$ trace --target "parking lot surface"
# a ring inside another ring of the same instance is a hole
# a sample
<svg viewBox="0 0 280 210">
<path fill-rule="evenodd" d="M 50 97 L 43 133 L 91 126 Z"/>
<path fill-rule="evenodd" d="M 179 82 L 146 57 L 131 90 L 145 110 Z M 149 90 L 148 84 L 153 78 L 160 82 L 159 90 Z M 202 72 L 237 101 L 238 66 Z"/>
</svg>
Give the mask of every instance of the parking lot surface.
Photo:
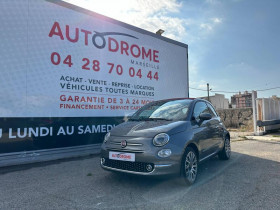
<svg viewBox="0 0 280 210">
<path fill-rule="evenodd" d="M 99 165 L 99 156 L 58 161 L 5 168 L 0 168 L 0 209 L 280 209 L 280 141 L 267 141 L 245 140 L 243 141 L 232 142 L 232 158 L 228 161 L 221 161 L 215 157 L 199 165 L 199 171 L 196 183 L 190 187 L 183 186 L 178 180 L 171 178 L 158 179 L 120 174 L 116 174 L 102 170 Z"/>
</svg>

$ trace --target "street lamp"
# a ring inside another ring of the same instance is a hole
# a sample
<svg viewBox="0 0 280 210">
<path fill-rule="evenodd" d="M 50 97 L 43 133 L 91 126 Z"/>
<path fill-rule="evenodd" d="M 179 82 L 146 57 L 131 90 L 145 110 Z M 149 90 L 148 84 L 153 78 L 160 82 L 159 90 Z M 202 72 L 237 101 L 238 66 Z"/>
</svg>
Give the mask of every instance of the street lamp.
<svg viewBox="0 0 280 210">
<path fill-rule="evenodd" d="M 207 98 L 210 103 L 210 100 L 209 91 L 213 90 L 212 89 L 212 87 L 210 90 L 209 85 L 209 83 L 207 83 L 207 94 L 208 92 L 207 96 L 208 94 Z"/>
<path fill-rule="evenodd" d="M 164 30 L 163 29 L 159 29 L 156 33 L 156 34 L 161 36 L 164 32 Z"/>
<path fill-rule="evenodd" d="M 209 102 L 210 102 L 209 93 L 209 83 L 207 83 L 207 89 L 208 97 L 207 97 Z"/>
</svg>

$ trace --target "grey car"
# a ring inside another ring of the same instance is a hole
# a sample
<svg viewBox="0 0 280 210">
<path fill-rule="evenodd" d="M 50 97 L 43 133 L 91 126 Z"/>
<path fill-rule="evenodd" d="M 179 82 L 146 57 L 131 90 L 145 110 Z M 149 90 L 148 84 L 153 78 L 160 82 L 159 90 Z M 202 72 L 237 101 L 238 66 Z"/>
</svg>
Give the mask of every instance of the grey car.
<svg viewBox="0 0 280 210">
<path fill-rule="evenodd" d="M 186 184 L 190 185 L 195 182 L 198 170 L 198 163 L 217 154 L 221 160 L 229 160 L 231 153 L 230 136 L 213 106 L 207 101 L 200 99 L 187 99 L 171 99 L 156 101 L 150 103 L 144 106 L 131 116 L 128 121 L 117 126 L 105 135 L 101 150 L 101 167 L 106 170 L 143 175 L 147 176 L 168 175 L 176 174 L 181 175 Z"/>
</svg>

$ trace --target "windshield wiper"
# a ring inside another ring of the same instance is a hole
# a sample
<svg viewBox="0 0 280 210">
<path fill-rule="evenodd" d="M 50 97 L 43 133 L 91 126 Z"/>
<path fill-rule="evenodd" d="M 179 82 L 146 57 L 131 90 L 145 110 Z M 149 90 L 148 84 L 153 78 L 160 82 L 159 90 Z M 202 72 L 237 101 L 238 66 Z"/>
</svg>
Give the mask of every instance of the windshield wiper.
<svg viewBox="0 0 280 210">
<path fill-rule="evenodd" d="M 150 121 L 162 120 L 169 121 L 173 121 L 171 119 L 161 118 L 146 118 L 148 119 L 144 119 Z"/>
<path fill-rule="evenodd" d="M 169 121 L 173 121 L 171 119 L 161 118 L 153 118 L 142 117 L 138 118 L 130 118 L 129 121 L 155 121 L 160 120 Z"/>
<path fill-rule="evenodd" d="M 128 121 L 140 121 L 140 119 L 138 118 L 132 118 L 128 119 Z"/>
</svg>

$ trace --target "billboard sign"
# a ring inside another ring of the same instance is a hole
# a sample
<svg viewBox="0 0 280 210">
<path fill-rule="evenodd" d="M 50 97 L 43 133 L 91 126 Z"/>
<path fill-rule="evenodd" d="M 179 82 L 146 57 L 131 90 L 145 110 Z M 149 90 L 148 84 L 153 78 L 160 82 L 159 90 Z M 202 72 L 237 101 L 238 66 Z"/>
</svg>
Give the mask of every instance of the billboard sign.
<svg viewBox="0 0 280 210">
<path fill-rule="evenodd" d="M 2 23 L 0 35 L 1 43 L 0 51 L 1 55 L 0 60 L 1 75 L 0 80 L 0 142 L 1 148 L 0 153 L 71 146 L 89 144 L 100 143 L 104 134 L 123 120 L 123 117 L 134 112 L 147 103 L 159 99 L 182 97 L 188 97 L 188 74 L 187 45 L 165 38 L 135 27 L 60 1 L 28 0 L 21 1 L 5 1 L 0 9 Z"/>
</svg>

